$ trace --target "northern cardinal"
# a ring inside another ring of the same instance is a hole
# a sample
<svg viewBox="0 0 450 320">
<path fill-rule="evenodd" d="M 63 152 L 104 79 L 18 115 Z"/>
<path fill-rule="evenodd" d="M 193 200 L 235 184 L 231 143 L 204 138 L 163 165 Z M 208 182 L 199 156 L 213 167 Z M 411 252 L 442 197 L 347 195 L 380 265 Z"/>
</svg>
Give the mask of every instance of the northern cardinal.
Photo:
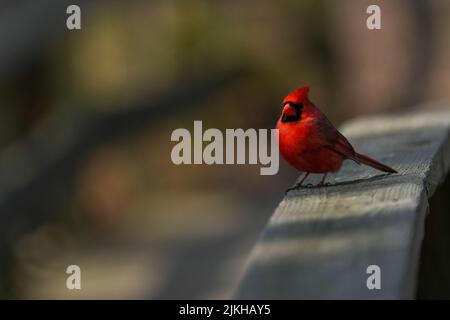
<svg viewBox="0 0 450 320">
<path fill-rule="evenodd" d="M 283 109 L 276 126 L 279 136 L 279 149 L 286 161 L 299 170 L 305 173 L 303 179 L 292 188 L 287 191 L 299 187 L 310 173 L 324 173 L 323 177 L 319 185 L 323 185 L 329 172 L 335 172 L 339 170 L 344 160 L 350 159 L 359 164 L 362 163 L 382 171 L 390 173 L 396 173 L 397 171 L 365 155 L 357 153 L 348 141 L 333 125 L 327 118 L 308 98 L 309 86 L 304 86 L 288 94 L 283 101 Z"/>
</svg>

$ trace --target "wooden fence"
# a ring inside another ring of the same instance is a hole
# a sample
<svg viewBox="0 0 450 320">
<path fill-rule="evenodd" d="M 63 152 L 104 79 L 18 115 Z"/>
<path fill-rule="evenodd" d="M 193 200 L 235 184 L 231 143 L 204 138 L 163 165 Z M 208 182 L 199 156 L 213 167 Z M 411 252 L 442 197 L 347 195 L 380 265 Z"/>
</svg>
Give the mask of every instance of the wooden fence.
<svg viewBox="0 0 450 320">
<path fill-rule="evenodd" d="M 246 274 L 242 280 L 235 297 L 245 299 L 394 299 L 401 298 L 408 299 L 417 297 L 418 271 L 426 217 L 429 210 L 429 199 L 444 180 L 450 165 L 450 143 L 449 139 L 450 111 L 428 111 L 415 113 L 373 117 L 355 120 L 345 125 L 342 130 L 358 151 L 373 157 L 395 168 L 399 174 L 387 175 L 366 166 L 359 166 L 348 161 L 329 186 L 304 188 L 289 192 L 277 208 L 249 259 Z M 375 273 L 369 266 L 379 267 L 381 289 L 368 289 L 367 280 Z"/>
</svg>

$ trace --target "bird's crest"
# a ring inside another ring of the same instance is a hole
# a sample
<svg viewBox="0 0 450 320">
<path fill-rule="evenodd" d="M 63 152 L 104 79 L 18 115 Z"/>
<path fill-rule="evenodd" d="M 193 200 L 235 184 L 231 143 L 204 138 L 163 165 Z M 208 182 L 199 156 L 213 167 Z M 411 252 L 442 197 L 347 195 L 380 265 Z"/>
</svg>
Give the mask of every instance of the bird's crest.
<svg viewBox="0 0 450 320">
<path fill-rule="evenodd" d="M 299 103 L 309 99 L 308 98 L 309 86 L 303 86 L 293 91 L 287 95 L 283 102 L 288 102 Z"/>
</svg>

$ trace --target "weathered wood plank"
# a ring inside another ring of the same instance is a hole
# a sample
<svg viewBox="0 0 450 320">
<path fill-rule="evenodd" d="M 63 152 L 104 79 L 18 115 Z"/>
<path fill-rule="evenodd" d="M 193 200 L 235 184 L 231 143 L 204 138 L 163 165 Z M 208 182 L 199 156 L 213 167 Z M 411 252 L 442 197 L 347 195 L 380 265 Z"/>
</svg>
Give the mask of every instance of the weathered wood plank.
<svg viewBox="0 0 450 320">
<path fill-rule="evenodd" d="M 450 164 L 450 143 L 449 139 L 450 111 L 429 111 L 413 114 L 357 119 L 344 126 L 342 130 L 357 150 L 381 161 L 398 170 L 398 174 L 386 175 L 370 168 L 346 161 L 343 168 L 331 181 L 332 185 L 318 188 L 304 188 L 290 192 L 279 205 L 250 257 L 247 271 L 236 294 L 236 298 L 289 299 L 341 299 L 354 298 L 371 299 L 414 298 L 417 273 L 425 216 L 428 209 L 428 199 L 448 172 Z M 366 270 L 369 265 L 378 265 L 381 269 L 381 290 L 369 290 L 366 285 L 367 275 Z"/>
</svg>

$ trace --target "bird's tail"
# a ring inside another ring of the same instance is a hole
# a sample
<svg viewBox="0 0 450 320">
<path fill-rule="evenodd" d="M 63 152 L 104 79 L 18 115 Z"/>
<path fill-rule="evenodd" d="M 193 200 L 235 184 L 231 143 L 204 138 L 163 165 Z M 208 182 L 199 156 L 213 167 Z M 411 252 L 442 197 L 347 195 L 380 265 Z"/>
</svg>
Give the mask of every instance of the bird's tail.
<svg viewBox="0 0 450 320">
<path fill-rule="evenodd" d="M 388 166 L 381 163 L 369 157 L 362 154 L 356 153 L 355 152 L 355 156 L 353 160 L 360 162 L 367 165 L 384 172 L 393 173 L 397 173 L 397 171 Z"/>
</svg>

